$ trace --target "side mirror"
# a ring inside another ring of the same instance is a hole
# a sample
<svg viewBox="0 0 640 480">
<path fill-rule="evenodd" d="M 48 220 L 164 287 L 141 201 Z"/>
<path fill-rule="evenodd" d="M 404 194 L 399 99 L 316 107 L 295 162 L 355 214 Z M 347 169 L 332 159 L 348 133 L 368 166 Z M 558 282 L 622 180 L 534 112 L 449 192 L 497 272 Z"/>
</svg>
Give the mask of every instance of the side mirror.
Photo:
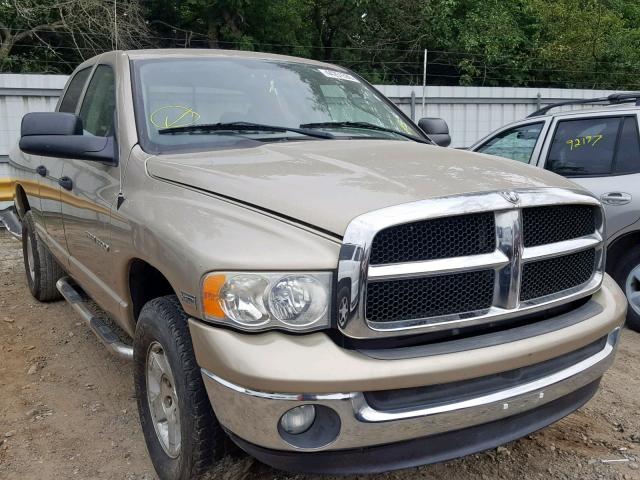
<svg viewBox="0 0 640 480">
<path fill-rule="evenodd" d="M 63 112 L 41 112 L 24 114 L 21 126 L 21 137 L 19 143 L 20 150 L 28 154 L 62 158 L 75 159 L 113 163 L 117 163 L 116 150 L 116 145 L 114 137 L 102 137 L 83 134 L 82 120 L 77 115 Z"/>
<path fill-rule="evenodd" d="M 451 138 L 449 134 L 449 129 L 447 124 L 442 118 L 421 118 L 418 123 L 419 127 L 439 146 L 445 147 L 449 146 L 451 142 Z"/>
</svg>

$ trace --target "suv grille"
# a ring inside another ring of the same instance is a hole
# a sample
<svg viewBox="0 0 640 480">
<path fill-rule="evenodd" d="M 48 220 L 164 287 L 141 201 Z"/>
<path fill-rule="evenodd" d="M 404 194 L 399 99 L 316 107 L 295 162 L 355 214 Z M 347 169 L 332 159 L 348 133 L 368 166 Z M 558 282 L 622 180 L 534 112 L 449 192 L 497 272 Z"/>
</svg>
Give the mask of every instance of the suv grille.
<svg viewBox="0 0 640 480">
<path fill-rule="evenodd" d="M 380 231 L 375 237 L 373 241 L 370 263 L 375 265 L 428 260 L 488 253 L 495 249 L 495 230 L 494 215 L 491 211 L 486 213 L 448 217 L 409 223 L 395 226 Z M 444 238 L 449 240 L 443 243 Z"/>
<path fill-rule="evenodd" d="M 579 205 L 559 205 L 557 206 L 549 206 L 526 208 L 522 210 L 524 246 L 530 247 L 567 240 L 593 234 L 596 228 L 595 223 L 595 210 L 593 206 Z"/>
</svg>

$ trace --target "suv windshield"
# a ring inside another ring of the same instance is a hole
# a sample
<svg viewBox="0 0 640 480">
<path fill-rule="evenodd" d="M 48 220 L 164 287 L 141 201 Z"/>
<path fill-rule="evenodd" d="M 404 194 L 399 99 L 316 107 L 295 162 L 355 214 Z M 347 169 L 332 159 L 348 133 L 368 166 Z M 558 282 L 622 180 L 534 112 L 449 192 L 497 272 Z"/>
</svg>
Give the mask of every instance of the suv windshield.
<svg viewBox="0 0 640 480">
<path fill-rule="evenodd" d="M 134 61 L 135 105 L 139 135 L 144 149 L 156 153 L 258 145 L 264 142 L 368 138 L 425 141 L 425 136 L 380 95 L 352 74 L 340 70 L 287 61 L 225 57 L 216 58 L 141 60 Z"/>
</svg>

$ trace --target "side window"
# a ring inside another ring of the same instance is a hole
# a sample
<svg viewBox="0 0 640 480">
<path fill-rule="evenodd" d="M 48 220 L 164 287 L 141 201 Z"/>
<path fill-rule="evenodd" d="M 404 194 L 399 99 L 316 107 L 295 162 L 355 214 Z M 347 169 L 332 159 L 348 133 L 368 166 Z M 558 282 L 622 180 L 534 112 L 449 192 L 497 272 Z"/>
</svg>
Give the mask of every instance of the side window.
<svg viewBox="0 0 640 480">
<path fill-rule="evenodd" d="M 500 156 L 522 162 L 528 163 L 530 159 L 543 126 L 543 122 L 538 122 L 517 127 L 503 131 L 482 145 L 477 151 L 481 153 Z"/>
<path fill-rule="evenodd" d="M 58 109 L 58 112 L 75 113 L 78 102 L 83 89 L 92 68 L 88 67 L 76 73 L 70 82 Z"/>
<path fill-rule="evenodd" d="M 82 119 L 85 132 L 94 135 L 104 137 L 114 135 L 115 89 L 115 80 L 112 68 L 106 65 L 98 65 L 92 77 L 83 100 L 82 106 L 79 115 Z"/>
<path fill-rule="evenodd" d="M 638 126 L 637 119 L 634 115 L 633 117 L 625 117 L 620 136 L 613 172 L 615 174 L 628 174 L 640 172 L 640 142 L 638 134 Z"/>
<path fill-rule="evenodd" d="M 616 150 L 616 142 L 621 121 L 621 117 L 593 118 L 577 120 L 567 120 L 558 122 L 557 127 L 550 148 L 545 168 L 556 173 L 567 176 L 590 176 L 607 175 L 612 172 L 614 157 Z"/>
</svg>

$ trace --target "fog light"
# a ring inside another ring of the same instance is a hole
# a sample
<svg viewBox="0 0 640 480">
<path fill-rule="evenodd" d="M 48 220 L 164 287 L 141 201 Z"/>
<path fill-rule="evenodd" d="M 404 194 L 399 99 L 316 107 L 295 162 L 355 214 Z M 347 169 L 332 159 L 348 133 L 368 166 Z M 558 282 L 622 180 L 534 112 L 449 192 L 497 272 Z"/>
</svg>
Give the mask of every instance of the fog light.
<svg viewBox="0 0 640 480">
<path fill-rule="evenodd" d="M 295 435 L 300 434 L 308 430 L 312 425 L 316 416 L 316 408 L 312 405 L 301 405 L 288 411 L 281 417 L 280 422 L 281 426 L 285 432 Z"/>
</svg>

